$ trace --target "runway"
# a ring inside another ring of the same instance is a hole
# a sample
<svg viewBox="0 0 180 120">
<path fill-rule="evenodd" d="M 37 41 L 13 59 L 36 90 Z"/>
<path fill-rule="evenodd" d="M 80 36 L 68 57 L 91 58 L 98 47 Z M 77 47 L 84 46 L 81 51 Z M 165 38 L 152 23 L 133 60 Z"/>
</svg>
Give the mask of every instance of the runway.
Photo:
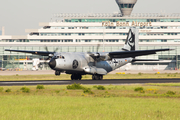
<svg viewBox="0 0 180 120">
<path fill-rule="evenodd" d="M 180 79 L 110 79 L 106 80 L 80 80 L 82 81 L 74 80 L 55 80 L 57 81 L 51 80 L 53 81 L 49 80 L 35 81 L 0 81 L 0 86 L 13 86 L 34 85 L 42 84 L 45 85 L 64 85 L 76 83 L 84 84 L 89 85 L 87 84 L 91 85 L 93 84 L 97 85 L 101 85 L 118 84 L 130 84 L 147 83 L 180 83 Z"/>
<path fill-rule="evenodd" d="M 0 71 L 0 76 L 13 75 L 54 75 L 54 70 L 46 70 L 32 71 L 28 70 L 30 71 L 26 70 L 28 71 Z M 136 70 L 132 71 L 134 70 L 128 71 L 116 70 L 109 73 L 110 74 L 115 74 L 121 72 L 125 73 L 126 74 L 136 74 L 140 73 L 147 74 L 153 74 L 157 73 L 157 72 L 157 71 L 150 71 L 151 70 L 147 71 L 140 70 Z M 158 71 L 159 72 L 162 73 L 173 73 L 171 74 L 176 73 L 180 73 L 180 70 L 160 70 L 162 71 Z"/>
</svg>

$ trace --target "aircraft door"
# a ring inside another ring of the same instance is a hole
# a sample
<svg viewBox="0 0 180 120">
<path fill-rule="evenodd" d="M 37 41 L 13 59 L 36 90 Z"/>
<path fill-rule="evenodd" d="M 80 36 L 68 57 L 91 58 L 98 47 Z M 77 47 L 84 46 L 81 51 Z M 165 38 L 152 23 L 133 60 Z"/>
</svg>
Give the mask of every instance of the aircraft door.
<svg viewBox="0 0 180 120">
<path fill-rule="evenodd" d="M 57 66 L 55 66 L 61 69 L 63 69 L 67 66 L 67 62 L 64 56 L 60 55 L 61 56 L 57 56 L 56 63 L 57 61 Z"/>
</svg>

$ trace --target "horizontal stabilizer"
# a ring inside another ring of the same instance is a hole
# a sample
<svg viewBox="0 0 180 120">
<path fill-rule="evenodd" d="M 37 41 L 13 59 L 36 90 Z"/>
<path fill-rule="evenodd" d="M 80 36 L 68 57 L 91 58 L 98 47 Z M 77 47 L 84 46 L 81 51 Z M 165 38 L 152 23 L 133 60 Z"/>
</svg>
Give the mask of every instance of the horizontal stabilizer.
<svg viewBox="0 0 180 120">
<path fill-rule="evenodd" d="M 156 59 L 133 59 L 132 62 L 143 61 L 160 61 L 162 60 Z"/>
</svg>

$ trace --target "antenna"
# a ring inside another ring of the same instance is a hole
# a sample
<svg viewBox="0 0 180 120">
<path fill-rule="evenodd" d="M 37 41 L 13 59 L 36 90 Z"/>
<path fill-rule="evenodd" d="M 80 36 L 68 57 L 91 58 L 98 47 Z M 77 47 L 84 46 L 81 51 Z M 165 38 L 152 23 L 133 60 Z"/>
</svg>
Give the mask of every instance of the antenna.
<svg viewBox="0 0 180 120">
<path fill-rule="evenodd" d="M 5 27 L 3 25 L 2 30 L 2 35 L 5 35 Z"/>
</svg>

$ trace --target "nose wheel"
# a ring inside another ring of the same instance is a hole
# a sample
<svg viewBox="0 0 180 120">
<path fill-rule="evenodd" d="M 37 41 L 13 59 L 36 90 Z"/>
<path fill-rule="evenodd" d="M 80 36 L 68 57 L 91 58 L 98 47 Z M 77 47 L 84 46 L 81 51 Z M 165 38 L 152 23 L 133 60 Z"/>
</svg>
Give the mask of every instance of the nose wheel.
<svg viewBox="0 0 180 120">
<path fill-rule="evenodd" d="M 72 74 L 71 76 L 71 80 L 81 80 L 82 79 L 82 75 L 78 74 Z"/>
<path fill-rule="evenodd" d="M 59 71 L 55 71 L 55 75 L 58 76 L 60 76 L 61 72 Z"/>
<path fill-rule="evenodd" d="M 92 80 L 102 80 L 103 79 L 103 75 L 92 75 Z"/>
</svg>

